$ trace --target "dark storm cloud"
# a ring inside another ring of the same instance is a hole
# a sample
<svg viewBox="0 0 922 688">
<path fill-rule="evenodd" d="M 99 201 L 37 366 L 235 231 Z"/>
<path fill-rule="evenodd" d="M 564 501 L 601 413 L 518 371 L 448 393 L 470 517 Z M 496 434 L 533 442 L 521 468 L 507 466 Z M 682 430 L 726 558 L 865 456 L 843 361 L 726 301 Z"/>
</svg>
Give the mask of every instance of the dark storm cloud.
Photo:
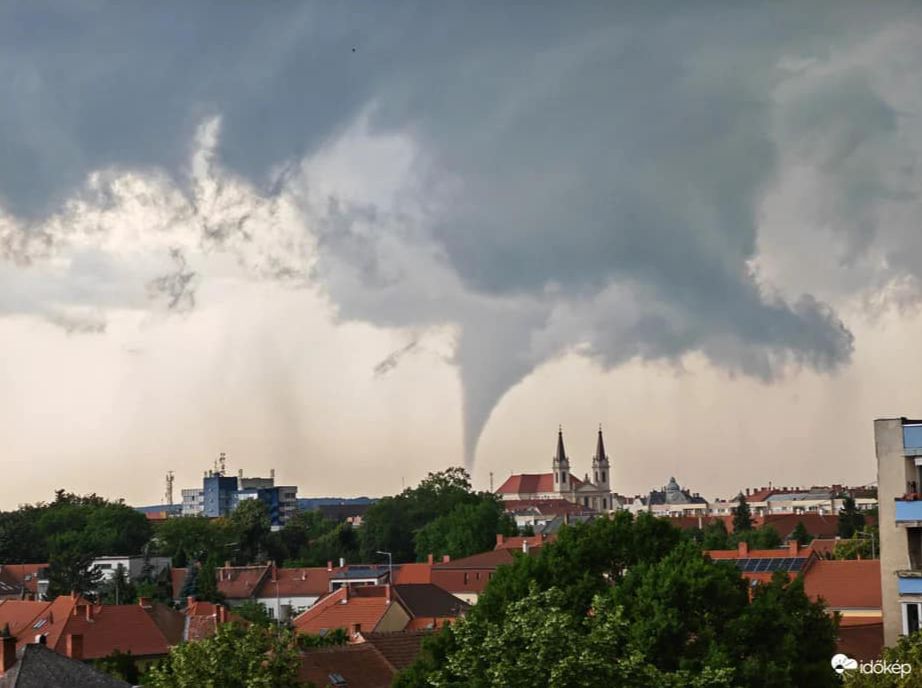
<svg viewBox="0 0 922 688">
<path fill-rule="evenodd" d="M 364 287 L 388 295 L 359 298 L 354 290 L 330 288 L 346 316 L 354 314 L 379 323 L 413 325 L 449 321 L 461 325 L 457 357 L 465 384 L 468 452 L 501 394 L 539 364 L 575 345 L 611 366 L 632 358 L 675 358 L 696 349 L 724 367 L 771 379 L 789 361 L 829 371 L 850 358 L 851 335 L 831 310 L 808 295 L 788 303 L 759 283 L 749 263 L 756 256 L 758 203 L 778 172 L 771 94 L 781 77 L 777 66 L 783 57 L 822 54 L 833 42 L 847 47 L 858 31 L 885 24 L 877 9 L 858 3 L 710 3 L 550 3 L 522 8 L 496 2 L 450 7 L 411 3 L 195 3 L 8 4 L 0 13 L 0 75 L 5 93 L 0 113 L 0 198 L 19 217 L 39 217 L 62 200 L 92 170 L 109 165 L 161 168 L 181 180 L 193 131 L 208 116 L 221 116 L 220 160 L 271 194 L 277 191 L 278 171 L 337 137 L 364 111 L 372 132 L 407 134 L 424 151 L 429 165 L 420 175 L 421 195 L 451 186 L 421 232 L 467 296 L 426 302 L 418 287 L 395 290 L 386 260 L 372 238 L 336 233 L 337 219 L 318 229 L 321 264 L 348 265 L 365 274 Z M 861 137 L 861 120 L 889 116 L 861 81 L 842 80 L 821 98 L 788 113 L 787 131 L 804 146 L 822 145 L 830 165 Z M 857 114 L 831 133 L 824 129 L 824 115 L 856 106 Z M 182 268 L 164 290 L 183 300 L 187 283 Z M 345 209 L 331 201 L 335 214 L 359 213 L 374 227 L 375 209 Z"/>
</svg>

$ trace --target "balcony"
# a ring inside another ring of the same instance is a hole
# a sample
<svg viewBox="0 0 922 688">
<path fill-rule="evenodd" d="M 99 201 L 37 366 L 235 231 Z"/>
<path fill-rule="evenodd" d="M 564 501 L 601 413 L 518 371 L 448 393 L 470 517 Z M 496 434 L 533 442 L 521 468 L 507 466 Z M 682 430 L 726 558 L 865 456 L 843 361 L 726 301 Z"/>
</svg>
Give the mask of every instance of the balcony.
<svg viewBox="0 0 922 688">
<path fill-rule="evenodd" d="M 895 521 L 899 525 L 918 527 L 922 527 L 922 500 L 913 499 L 897 498 L 895 501 Z"/>
<path fill-rule="evenodd" d="M 898 571 L 898 590 L 900 595 L 922 595 L 922 572 L 918 571 Z"/>
<path fill-rule="evenodd" d="M 922 456 L 922 425 L 916 424 L 903 426 L 903 444 L 905 456 Z"/>
</svg>

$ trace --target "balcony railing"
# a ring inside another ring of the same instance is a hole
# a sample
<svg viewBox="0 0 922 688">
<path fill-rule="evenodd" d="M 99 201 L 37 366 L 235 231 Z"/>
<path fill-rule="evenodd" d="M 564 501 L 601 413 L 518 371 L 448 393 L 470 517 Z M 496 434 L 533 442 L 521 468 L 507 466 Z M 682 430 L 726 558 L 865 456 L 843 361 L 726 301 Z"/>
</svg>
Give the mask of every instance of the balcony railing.
<svg viewBox="0 0 922 688">
<path fill-rule="evenodd" d="M 922 523 L 922 500 L 899 499 L 899 498 L 895 500 L 895 520 L 897 524 L 917 522 Z"/>
</svg>

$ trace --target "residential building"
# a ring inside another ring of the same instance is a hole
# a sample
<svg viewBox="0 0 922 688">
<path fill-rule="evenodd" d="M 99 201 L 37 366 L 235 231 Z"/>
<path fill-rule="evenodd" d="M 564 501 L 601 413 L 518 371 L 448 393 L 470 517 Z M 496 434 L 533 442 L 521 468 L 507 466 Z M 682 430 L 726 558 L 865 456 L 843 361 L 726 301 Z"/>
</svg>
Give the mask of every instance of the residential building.
<svg viewBox="0 0 922 688">
<path fill-rule="evenodd" d="M 739 498 L 745 499 L 753 516 L 759 516 L 773 514 L 815 514 L 836 516 L 843 507 L 846 497 L 853 497 L 857 510 L 868 511 L 877 508 L 877 491 L 873 486 L 851 487 L 836 484 L 829 486 L 816 486 L 805 488 L 784 486 L 780 487 L 764 486 L 745 490 L 732 498 L 715 500 L 711 508 L 711 513 L 715 515 L 730 515 L 737 506 Z"/>
<path fill-rule="evenodd" d="M 332 686 L 354 688 L 386 688 L 390 686 L 396 674 L 413 663 L 421 650 L 422 641 L 431 633 L 407 631 L 403 632 L 379 633 L 360 632 L 356 637 L 356 642 L 349 645 L 306 650 L 302 655 L 299 679 L 304 683 L 320 686 Z"/>
<path fill-rule="evenodd" d="M 735 550 L 708 550 L 709 557 L 716 561 L 732 561 L 736 566 L 744 578 L 755 584 L 769 582 L 777 571 L 785 572 L 792 581 L 809 566 L 815 556 L 809 548 L 801 548 L 796 541 L 791 541 L 786 547 L 771 549 L 751 550 L 746 542 L 740 542 Z"/>
<path fill-rule="evenodd" d="M 615 502 L 610 486 L 611 475 L 609 458 L 605 450 L 601 427 L 598 432 L 596 451 L 592 459 L 592 478 L 587 472 L 582 480 L 572 474 L 570 460 L 566 453 L 561 429 L 558 433 L 556 452 L 551 462 L 552 472 L 539 474 L 521 474 L 511 475 L 495 492 L 505 501 L 558 500 L 562 499 L 599 512 L 607 512 L 619 507 Z"/>
<path fill-rule="evenodd" d="M 32 600 L 45 599 L 48 587 L 47 563 L 37 563 L 35 564 L 0 564 L 0 600 L 11 599 Z"/>
<path fill-rule="evenodd" d="M 196 641 L 212 637 L 217 631 L 218 627 L 226 623 L 232 623 L 248 625 L 246 621 L 229 610 L 225 605 L 189 599 L 183 612 L 182 641 Z"/>
<path fill-rule="evenodd" d="M 874 425 L 879 499 L 880 569 L 882 604 L 885 645 L 890 646 L 896 643 L 900 635 L 914 632 L 922 628 L 922 499 L 919 492 L 922 481 L 922 420 L 910 420 L 906 418 L 876 419 Z"/>
<path fill-rule="evenodd" d="M 150 565 L 152 569 L 152 575 L 156 576 L 169 569 L 172 563 L 170 557 L 145 557 L 141 555 L 133 556 L 108 556 L 98 557 L 93 560 L 93 565 L 101 571 L 104 580 L 111 580 L 119 566 L 122 566 L 129 579 L 134 580 L 140 577 L 146 565 Z"/>
<path fill-rule="evenodd" d="M 517 554 L 516 550 L 501 548 L 454 560 L 448 560 L 432 566 L 432 582 L 468 604 L 476 604 L 478 598 L 494 575 L 499 566 L 513 563 Z M 529 553 L 537 552 L 540 548 L 530 548 Z"/>
<path fill-rule="evenodd" d="M 331 593 L 294 619 L 293 624 L 298 632 L 321 635 L 336 629 L 343 629 L 353 634 L 363 631 L 384 632 L 405 630 L 411 619 L 411 614 L 393 594 L 393 585 L 370 585 L 355 588 L 344 586 Z"/>
<path fill-rule="evenodd" d="M 674 477 L 670 477 L 668 483 L 660 490 L 651 490 L 646 496 L 635 496 L 630 503 L 624 506 L 635 513 L 647 511 L 656 515 L 673 517 L 707 515 L 710 511 L 710 504 L 698 493 L 691 493 L 688 489 L 682 489 Z"/>
<path fill-rule="evenodd" d="M 17 650 L 17 639 L 13 637 L 0 637 L 0 688 L 130 688 L 130 684 L 102 672 L 83 662 L 81 642 L 77 638 L 71 637 L 68 647 L 68 656 L 55 652 L 42 643 L 31 643 L 20 646 Z"/>
<path fill-rule="evenodd" d="M 804 591 L 813 600 L 822 599 L 831 613 L 838 613 L 841 626 L 853 625 L 882 624 L 881 585 L 881 563 L 879 559 L 850 560 L 829 560 L 817 558 L 811 562 L 804 572 Z"/>
<path fill-rule="evenodd" d="M 167 655 L 170 647 L 181 641 L 181 615 L 165 606 L 145 599 L 135 605 L 95 605 L 80 597 L 60 596 L 50 602 L 8 600 L 0 602 L 0 629 L 8 626 L 19 647 L 38 640 L 56 652 L 67 655 L 74 644 L 79 644 L 81 655 L 84 660 L 102 659 L 115 651 L 130 652 L 141 664 Z"/>
<path fill-rule="evenodd" d="M 273 528 L 280 528 L 298 511 L 297 486 L 275 486 L 274 470 L 270 471 L 270 478 L 244 477 L 242 469 L 237 476 L 228 476 L 222 469 L 205 471 L 202 488 L 182 489 L 183 501 L 181 511 L 183 516 L 203 516 L 211 518 L 226 517 L 243 501 L 257 499 L 265 503 Z"/>
<path fill-rule="evenodd" d="M 531 527 L 537 532 L 545 527 L 557 518 L 594 516 L 599 513 L 591 508 L 563 499 L 528 499 L 524 500 L 504 500 L 503 505 L 506 513 L 512 516 L 518 528 Z"/>
</svg>

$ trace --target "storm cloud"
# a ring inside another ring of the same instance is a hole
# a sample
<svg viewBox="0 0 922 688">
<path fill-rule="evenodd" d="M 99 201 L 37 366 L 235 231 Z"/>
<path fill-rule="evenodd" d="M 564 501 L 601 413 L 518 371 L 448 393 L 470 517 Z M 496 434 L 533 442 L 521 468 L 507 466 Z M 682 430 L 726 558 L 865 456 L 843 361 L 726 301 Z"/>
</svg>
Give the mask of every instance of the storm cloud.
<svg viewBox="0 0 922 688">
<path fill-rule="evenodd" d="M 24 289 L 30 304 L 0 298 L 0 313 L 32 310 L 54 319 L 49 300 L 81 307 L 194 308 L 194 286 L 208 279 L 215 254 L 231 255 L 254 278 L 322 289 L 340 318 L 411 330 L 414 340 L 382 361 L 374 375 L 395 369 L 425 328 L 454 328 L 463 391 L 466 454 L 472 459 L 484 425 L 503 394 L 542 364 L 574 351 L 611 368 L 635 359 L 676 361 L 696 351 L 722 369 L 771 381 L 797 365 L 829 373 L 848 363 L 855 343 L 835 304 L 872 285 L 875 295 L 901 280 L 914 294 L 922 237 L 905 209 L 915 207 L 919 143 L 911 120 L 920 102 L 900 100 L 900 63 L 874 46 L 896 31 L 903 66 L 922 54 L 906 27 L 922 23 L 919 10 L 903 3 L 754 3 L 534 4 L 524 9 L 490 2 L 438 8 L 417 4 L 82 3 L 46 7 L 27 2 L 0 8 L 0 200 L 0 255 L 22 276 L 48 262 L 61 241 L 86 260 L 87 290 L 71 270 L 56 296 Z M 790 223 L 763 230 L 767 199 L 800 173 L 815 185 Z M 809 234 L 835 248 L 818 257 L 817 275 L 787 279 L 813 259 L 788 240 Z M 75 223 L 83 229 L 79 252 L 72 248 Z M 92 219 L 118 217 L 118 228 Z"/>
</svg>

